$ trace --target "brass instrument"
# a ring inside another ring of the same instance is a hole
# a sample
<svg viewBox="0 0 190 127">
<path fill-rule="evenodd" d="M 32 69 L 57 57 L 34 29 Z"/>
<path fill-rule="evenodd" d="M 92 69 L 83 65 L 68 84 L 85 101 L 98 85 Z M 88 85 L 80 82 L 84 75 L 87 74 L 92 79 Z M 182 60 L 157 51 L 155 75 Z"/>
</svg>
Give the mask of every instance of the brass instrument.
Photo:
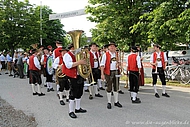
<svg viewBox="0 0 190 127">
<path fill-rule="evenodd" d="M 82 49 L 80 52 L 75 55 L 76 59 L 76 61 L 78 61 L 82 59 L 86 60 L 86 63 L 88 64 L 82 65 L 78 65 L 78 67 L 77 67 L 79 75 L 85 79 L 89 77 L 91 74 L 92 78 L 92 82 L 91 84 L 95 83 L 94 82 L 94 79 L 92 73 L 92 71 L 90 63 L 89 51 L 86 49 Z M 74 31 L 70 31 L 66 33 L 69 34 L 71 36 L 75 51 L 76 50 L 80 48 L 80 42 L 79 42 L 81 34 L 85 31 L 79 30 L 72 30 Z"/>
<path fill-rule="evenodd" d="M 62 65 L 59 65 L 57 68 L 56 72 L 56 76 L 60 78 L 62 78 L 66 76 L 66 75 L 62 73 Z"/>
</svg>

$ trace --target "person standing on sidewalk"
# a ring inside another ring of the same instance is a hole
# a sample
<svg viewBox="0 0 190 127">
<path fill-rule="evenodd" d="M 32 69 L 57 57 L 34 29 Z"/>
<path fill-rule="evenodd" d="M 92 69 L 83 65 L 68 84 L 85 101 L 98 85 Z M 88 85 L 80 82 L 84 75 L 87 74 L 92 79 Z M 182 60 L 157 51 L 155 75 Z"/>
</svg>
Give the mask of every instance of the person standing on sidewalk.
<svg viewBox="0 0 190 127">
<path fill-rule="evenodd" d="M 9 51 L 8 52 L 6 56 L 7 62 L 7 68 L 9 71 L 9 76 L 13 76 L 12 73 L 12 66 L 13 60 Z"/>
<path fill-rule="evenodd" d="M 152 45 L 154 46 L 154 48 L 155 52 L 151 55 L 150 59 L 150 63 L 152 66 L 152 72 L 153 84 L 155 95 L 156 98 L 160 98 L 160 97 L 157 90 L 156 86 L 157 80 L 157 75 L 159 75 L 159 77 L 162 83 L 162 96 L 169 97 L 171 97 L 166 93 L 165 88 L 166 90 L 166 82 L 164 70 L 165 70 L 167 63 L 167 58 L 165 53 L 160 50 L 161 46 L 157 44 Z"/>
<path fill-rule="evenodd" d="M 107 90 L 106 88 L 107 93 L 107 97 L 108 101 L 107 106 L 108 109 L 111 109 L 111 97 L 112 87 L 114 88 L 113 92 L 114 98 L 114 105 L 120 108 L 123 106 L 119 103 L 118 96 L 118 89 L 119 81 L 118 84 L 116 78 L 117 72 L 117 65 L 116 54 L 116 50 L 117 44 L 116 46 L 115 42 L 110 42 L 108 46 L 108 50 L 107 52 L 103 54 L 100 66 L 101 66 L 101 77 L 104 82 L 105 78 L 107 82 Z"/>
<path fill-rule="evenodd" d="M 33 49 L 32 52 L 32 54 L 29 59 L 29 63 L 27 64 L 29 64 L 30 78 L 29 83 L 31 84 L 32 88 L 33 95 L 44 96 L 45 94 L 41 92 L 41 82 L 42 84 L 40 70 L 41 70 L 41 66 L 39 61 L 37 57 L 38 51 L 37 53 L 37 49 Z M 35 90 L 35 85 L 37 85 L 38 91 L 37 93 Z"/>
<path fill-rule="evenodd" d="M 139 80 L 141 65 L 140 56 L 137 55 L 137 51 L 138 51 L 136 46 L 132 46 L 131 50 L 131 54 L 129 54 L 126 61 L 127 71 L 129 73 L 129 77 L 130 87 L 129 89 L 131 96 L 132 103 L 141 103 L 140 99 L 138 97 L 137 99 L 137 94 L 139 90 L 139 83 L 138 85 Z"/>
</svg>

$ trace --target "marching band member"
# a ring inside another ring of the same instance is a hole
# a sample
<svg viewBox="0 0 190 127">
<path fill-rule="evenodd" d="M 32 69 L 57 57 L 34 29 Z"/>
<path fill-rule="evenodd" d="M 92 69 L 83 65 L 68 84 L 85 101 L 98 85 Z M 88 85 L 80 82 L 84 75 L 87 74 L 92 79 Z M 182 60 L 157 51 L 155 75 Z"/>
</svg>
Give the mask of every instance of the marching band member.
<svg viewBox="0 0 190 127">
<path fill-rule="evenodd" d="M 53 60 L 54 60 L 59 56 L 61 55 L 60 50 L 61 48 L 62 50 L 62 42 L 60 41 L 56 41 L 55 43 L 57 48 L 53 51 Z M 56 76 L 56 81 L 57 91 L 57 95 L 59 99 L 59 93 L 58 95 L 59 91 L 59 86 L 60 88 L 58 81 L 58 77 Z M 56 70 L 55 72 L 57 72 Z M 56 75 L 58 74 L 54 74 Z"/>
<path fill-rule="evenodd" d="M 105 80 L 106 78 L 107 84 L 107 97 L 108 101 L 107 108 L 110 109 L 111 109 L 111 100 L 112 84 L 114 89 L 113 95 L 114 93 L 114 105 L 118 107 L 122 107 L 123 106 L 119 103 L 118 98 L 118 83 L 116 83 L 116 78 L 117 70 L 116 63 L 117 65 L 116 56 L 116 44 L 114 42 L 110 42 L 108 46 L 109 51 L 107 51 L 107 52 L 103 54 L 100 66 L 101 66 L 101 76 L 102 80 Z"/>
<path fill-rule="evenodd" d="M 86 110 L 82 109 L 80 103 L 81 103 L 81 99 L 83 92 L 84 80 L 79 74 L 78 76 L 77 70 L 77 66 L 82 64 L 86 64 L 86 62 L 87 61 L 83 60 L 76 61 L 74 47 L 73 43 L 68 46 L 69 51 L 63 56 L 63 62 L 64 62 L 66 67 L 63 69 L 62 69 L 64 74 L 69 78 L 70 82 L 69 102 L 69 116 L 72 118 L 76 118 L 78 117 L 74 114 L 77 113 L 83 113 L 87 112 Z M 76 103 L 75 109 L 75 113 L 74 112 L 74 104 Z"/>
<path fill-rule="evenodd" d="M 103 96 L 99 94 L 97 84 L 98 80 L 100 77 L 101 72 L 99 68 L 100 66 L 99 59 L 97 51 L 97 44 L 95 43 L 93 43 L 89 45 L 90 49 L 90 62 L 92 70 L 92 75 L 93 73 L 92 77 L 93 75 L 94 80 L 96 83 L 90 86 L 89 87 L 89 92 L 90 94 L 89 99 L 93 99 L 92 92 L 94 88 L 95 96 L 96 97 L 103 97 Z M 89 81 L 92 82 L 92 78 L 89 78 Z"/>
<path fill-rule="evenodd" d="M 33 95 L 44 96 L 45 94 L 41 92 L 41 85 L 40 87 L 41 83 L 41 79 L 40 74 L 41 66 L 39 61 L 37 57 L 38 51 L 37 53 L 37 49 L 33 49 L 32 52 L 32 54 L 29 59 L 29 63 L 27 64 L 29 64 L 30 78 L 29 82 L 32 86 L 32 89 Z M 35 86 L 36 84 L 38 88 L 38 92 L 35 91 Z"/>
<path fill-rule="evenodd" d="M 49 49 L 48 48 L 44 48 L 43 51 L 44 51 L 44 55 L 42 55 L 41 60 L 41 65 L 42 65 L 44 69 L 43 74 L 44 72 L 44 77 L 46 77 L 47 91 L 47 92 L 54 91 L 53 86 L 52 87 L 53 80 L 52 79 L 53 75 L 49 75 L 49 73 L 47 71 L 47 60 L 50 55 L 49 53 Z"/>
<path fill-rule="evenodd" d="M 162 96 L 169 97 L 170 97 L 165 91 L 166 83 L 165 79 L 165 75 L 164 71 L 166 67 L 167 63 L 167 58 L 165 53 L 160 50 L 161 46 L 157 44 L 154 44 L 154 48 L 155 52 L 151 55 L 150 59 L 150 63 L 152 66 L 152 72 L 153 84 L 155 95 L 155 97 L 160 98 L 159 94 L 158 94 L 156 86 L 157 80 L 157 74 L 154 74 L 154 73 L 156 70 L 157 67 L 157 71 L 160 79 L 162 83 Z"/>
<path fill-rule="evenodd" d="M 129 75 L 130 89 L 129 89 L 131 96 L 132 103 L 141 103 L 140 99 L 138 97 L 137 99 L 137 94 L 139 90 L 139 87 L 138 82 L 141 66 L 140 58 L 137 54 L 137 50 L 138 51 L 136 47 L 137 46 L 132 46 L 131 50 L 131 54 L 129 54 L 126 61 L 127 71 L 129 71 Z"/>
<path fill-rule="evenodd" d="M 61 105 L 65 105 L 64 101 L 63 100 L 63 92 L 65 88 L 66 98 L 66 102 L 69 102 L 69 84 L 68 77 L 65 76 L 63 77 L 58 76 L 59 87 L 60 85 L 58 95 L 59 95 L 60 103 Z M 62 70 L 63 69 L 61 68 L 66 68 L 61 66 L 65 66 L 64 62 L 63 64 L 63 57 L 65 53 L 67 53 L 68 50 L 64 47 L 61 49 L 60 48 L 61 55 L 56 58 L 53 65 L 56 70 L 59 68 Z M 61 75 L 62 73 L 62 72 L 61 70 Z M 57 72 L 56 72 L 57 74 L 59 73 Z"/>
<path fill-rule="evenodd" d="M 138 52 L 138 56 L 140 57 L 141 63 L 141 75 L 139 77 L 139 86 L 144 86 L 144 70 L 142 62 L 143 60 L 143 56 L 140 45 L 138 44 L 136 45 Z"/>
<path fill-rule="evenodd" d="M 102 85 L 101 74 L 101 70 L 99 70 L 100 74 L 99 74 L 97 82 L 99 89 L 100 90 L 105 90 Z M 97 44 L 97 49 L 96 49 L 98 56 L 98 61 L 100 64 L 100 58 L 102 54 L 101 53 L 101 48 L 100 50 L 98 45 Z M 99 67 L 99 69 L 100 69 L 100 68 Z"/>
</svg>

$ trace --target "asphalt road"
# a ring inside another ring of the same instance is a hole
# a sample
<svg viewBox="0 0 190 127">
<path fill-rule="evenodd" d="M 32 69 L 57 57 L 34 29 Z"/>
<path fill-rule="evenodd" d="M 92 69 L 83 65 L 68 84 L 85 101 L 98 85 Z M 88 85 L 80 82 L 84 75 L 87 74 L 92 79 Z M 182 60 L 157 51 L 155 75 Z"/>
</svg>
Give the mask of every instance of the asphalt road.
<svg viewBox="0 0 190 127">
<path fill-rule="evenodd" d="M 173 87 L 169 86 L 167 88 L 167 93 L 172 97 L 168 98 L 164 97 L 159 98 L 155 98 L 153 93 L 153 89 L 150 85 L 146 85 L 140 88 L 139 96 L 142 102 L 141 104 L 132 104 L 130 98 L 128 90 L 124 88 L 124 84 L 121 83 L 121 87 L 125 94 L 119 94 L 119 98 L 120 102 L 123 106 L 122 108 L 115 107 L 112 102 L 112 109 L 107 109 L 107 99 L 105 90 L 99 92 L 105 96 L 103 98 L 99 98 L 95 97 L 92 101 L 88 99 L 89 95 L 88 93 L 84 92 L 81 104 L 82 108 L 86 109 L 88 113 L 82 114 L 77 114 L 78 118 L 76 119 L 71 119 L 68 115 L 68 102 L 65 106 L 61 106 L 58 99 L 56 95 L 56 91 L 47 93 L 45 87 L 42 87 L 42 90 L 46 95 L 42 97 L 32 95 L 31 87 L 28 83 L 28 79 L 22 79 L 10 77 L 4 74 L 0 76 L 0 94 L 1 98 L 5 100 L 18 110 L 22 110 L 25 114 L 29 115 L 33 115 L 35 117 L 39 127 L 161 127 L 190 127 L 190 88 Z M 160 95 L 162 91 L 160 86 L 158 86 L 158 91 Z M 54 89 L 56 88 L 54 84 Z M 113 103 L 113 96 L 112 101 Z"/>
</svg>

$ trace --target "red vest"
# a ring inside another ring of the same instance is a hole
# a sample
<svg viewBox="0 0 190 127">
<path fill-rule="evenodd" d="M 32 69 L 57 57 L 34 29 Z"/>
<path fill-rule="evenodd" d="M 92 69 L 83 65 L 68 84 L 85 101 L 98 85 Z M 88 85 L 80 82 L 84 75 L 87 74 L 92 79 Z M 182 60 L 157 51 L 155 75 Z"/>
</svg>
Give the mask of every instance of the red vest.
<svg viewBox="0 0 190 127">
<path fill-rule="evenodd" d="M 63 62 L 63 57 L 61 56 L 59 56 L 59 64 L 60 66 Z"/>
<path fill-rule="evenodd" d="M 91 68 L 94 68 L 94 55 L 90 50 L 90 60 Z M 99 58 L 97 52 L 95 54 L 98 61 L 98 68 L 99 66 Z"/>
<path fill-rule="evenodd" d="M 138 54 L 130 54 L 128 57 L 128 71 L 138 71 L 137 60 L 136 61 L 137 55 Z"/>
<path fill-rule="evenodd" d="M 42 62 L 46 63 L 47 61 L 47 55 L 44 55 L 44 61 Z M 44 64 L 44 68 L 46 68 L 46 64 Z"/>
<path fill-rule="evenodd" d="M 104 71 L 105 74 L 110 75 L 110 68 L 111 56 L 109 52 L 106 52 L 106 61 Z"/>
<path fill-rule="evenodd" d="M 30 56 L 29 61 L 29 70 L 34 70 L 39 71 L 39 69 L 35 66 L 34 61 L 34 59 L 35 55 L 31 55 L 33 56 Z"/>
<path fill-rule="evenodd" d="M 54 52 L 55 58 L 56 58 L 61 55 L 61 52 L 59 50 L 63 48 L 61 47 L 59 47 L 55 49 Z"/>
<path fill-rule="evenodd" d="M 69 77 L 73 78 L 77 78 L 77 67 L 73 67 L 69 69 L 65 67 L 65 70 L 63 66 L 62 66 L 63 67 L 62 72 L 63 73 L 67 75 Z M 69 51 L 70 52 L 66 52 L 71 56 L 72 59 L 72 62 L 76 62 L 76 59 L 74 55 Z"/>
<path fill-rule="evenodd" d="M 162 63 L 162 67 L 165 68 L 165 63 L 164 56 L 164 52 L 161 52 L 160 57 Z M 157 53 L 155 51 L 153 54 L 153 63 L 155 63 L 157 58 Z M 151 68 L 156 69 L 156 67 L 154 66 Z"/>
</svg>

